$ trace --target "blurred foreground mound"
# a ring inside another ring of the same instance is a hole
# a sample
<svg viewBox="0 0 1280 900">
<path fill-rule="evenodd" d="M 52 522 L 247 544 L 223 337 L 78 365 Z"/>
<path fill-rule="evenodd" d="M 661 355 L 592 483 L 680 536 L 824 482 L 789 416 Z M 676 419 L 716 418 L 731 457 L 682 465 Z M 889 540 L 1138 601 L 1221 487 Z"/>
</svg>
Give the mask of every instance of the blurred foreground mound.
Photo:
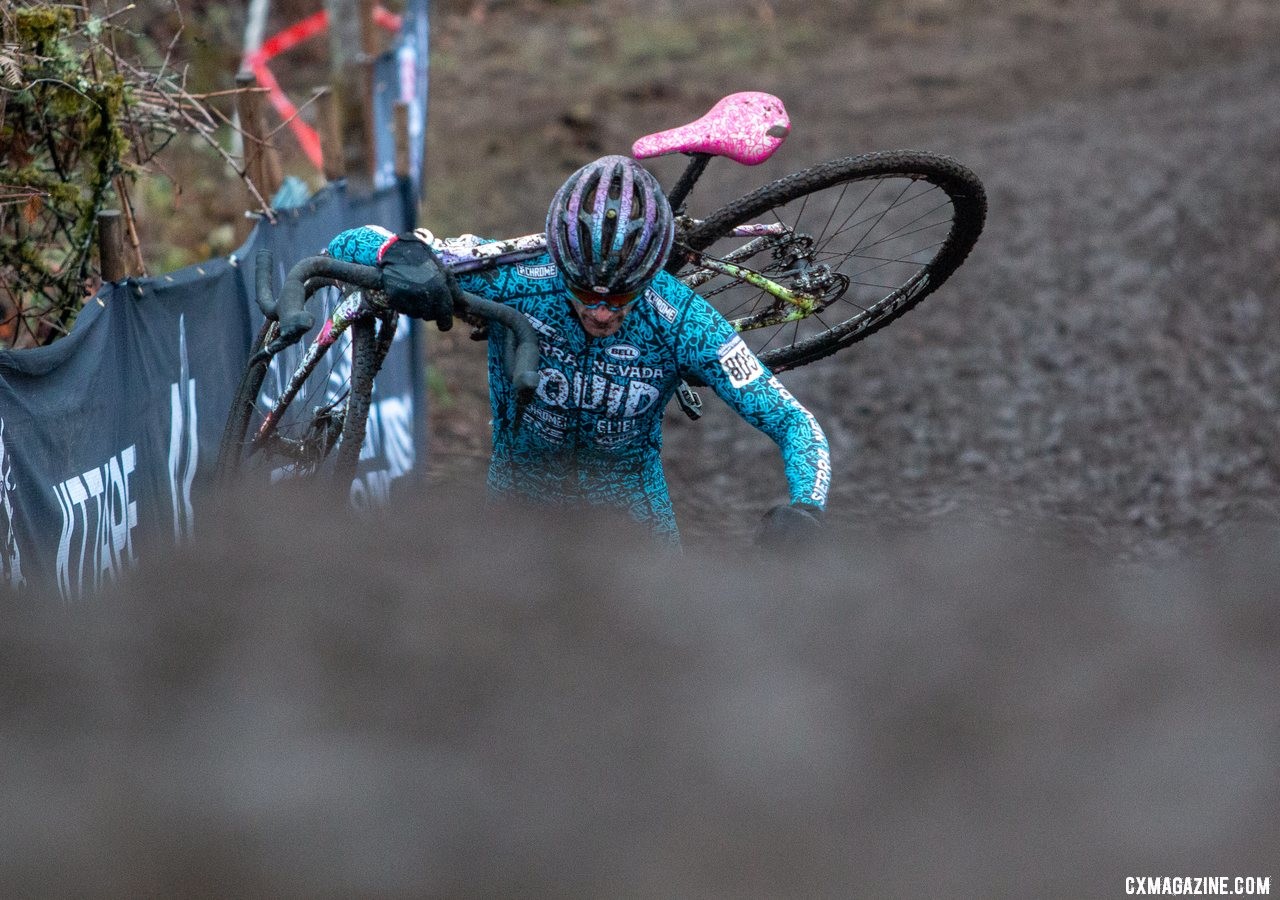
<svg viewBox="0 0 1280 900">
<path fill-rule="evenodd" d="M 781 558 L 728 547 L 665 555 L 610 518 L 566 522 L 525 510 L 483 511 L 442 497 L 376 521 L 341 518 L 300 497 L 266 516 L 247 498 L 232 498 L 193 546 L 93 603 L 9 603 L 0 646 L 3 685 L 0 876 L 3 894 L 455 896 L 1118 896 L 1126 875 L 1276 875 L 1279 718 L 1276 684 L 1280 620 L 1274 534 L 1192 564 L 1119 567 L 1060 546 L 1053 536 L 953 528 L 894 534 L 831 533 L 810 553 Z"/>
</svg>

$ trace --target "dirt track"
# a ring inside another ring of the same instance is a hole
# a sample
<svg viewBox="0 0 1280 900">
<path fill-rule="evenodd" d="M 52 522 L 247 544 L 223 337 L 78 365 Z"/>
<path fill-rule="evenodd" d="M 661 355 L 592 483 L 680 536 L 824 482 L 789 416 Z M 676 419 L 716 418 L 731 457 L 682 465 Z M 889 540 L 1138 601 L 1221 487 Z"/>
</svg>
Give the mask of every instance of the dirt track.
<svg viewBox="0 0 1280 900">
<path fill-rule="evenodd" d="M 435 139 L 436 185 L 428 204 L 450 223 L 469 197 L 506 189 L 524 201 L 477 204 L 473 229 L 531 231 L 562 172 L 595 153 L 625 148 L 632 136 L 696 116 L 721 93 L 747 86 L 766 86 L 788 102 L 796 133 L 774 160 L 754 171 L 726 165 L 715 180 L 724 200 L 808 162 L 853 152 L 910 146 L 950 153 L 981 174 L 990 195 L 989 223 L 974 255 L 945 288 L 898 324 L 840 356 L 784 379 L 826 426 L 835 459 L 832 516 L 860 524 L 923 521 L 944 513 L 1059 528 L 1137 552 L 1177 551 L 1202 541 L 1225 522 L 1280 513 L 1280 466 L 1275 461 L 1279 326 L 1274 309 L 1280 229 L 1276 168 L 1280 139 L 1280 57 L 1266 42 L 1280 30 L 1280 14 L 1258 4 L 1077 4 L 1067 9 L 1029 2 L 954 14 L 872 24 L 776 4 L 775 14 L 813 20 L 805 69 L 774 60 L 760 75 L 708 68 L 681 82 L 678 65 L 655 62 L 645 88 L 503 77 L 501 49 L 516 9 L 498 5 L 479 32 L 461 17 L 443 19 L 440 41 L 459 56 L 481 60 L 472 70 L 448 70 L 434 81 L 433 127 L 440 136 L 460 124 L 461 140 Z M 693 426 L 672 410 L 665 461 L 687 536 L 744 535 L 783 489 L 774 447 L 720 408 Z M 448 358 L 454 343 L 438 343 L 437 360 L 460 402 L 437 413 L 437 472 L 457 470 L 457 452 L 483 457 L 484 439 L 478 364 Z M 599 3 L 533 25 L 532 45 L 602 22 Z M 475 163 L 464 180 L 447 181 L 482 131 L 495 169 L 489 181 Z M 453 98 L 481 89 L 511 92 L 509 104 L 478 108 Z M 524 129 L 526 149 L 501 123 Z M 508 171 L 526 165 L 517 189 Z M 516 114 L 523 92 L 534 106 Z"/>
<path fill-rule="evenodd" d="M 989 223 L 978 249 L 951 284 L 915 313 L 838 360 L 787 376 L 789 385 L 824 421 L 839 457 L 836 513 L 862 522 L 886 515 L 928 515 L 969 503 L 998 517 L 1064 518 L 1119 545 L 1189 541 L 1240 515 L 1280 513 L 1277 459 L 1278 326 L 1274 307 L 1280 230 L 1274 161 L 1280 151 L 1280 57 L 1261 55 L 1240 63 L 1171 77 L 1151 87 L 1090 101 L 1063 102 L 1008 122 L 982 125 L 951 139 L 955 154 L 980 171 L 993 197 Z M 708 429 L 673 428 L 670 459 L 695 507 L 715 496 L 699 484 L 715 477 L 714 447 L 730 433 L 733 457 L 754 456 L 751 439 L 726 421 Z"/>
</svg>

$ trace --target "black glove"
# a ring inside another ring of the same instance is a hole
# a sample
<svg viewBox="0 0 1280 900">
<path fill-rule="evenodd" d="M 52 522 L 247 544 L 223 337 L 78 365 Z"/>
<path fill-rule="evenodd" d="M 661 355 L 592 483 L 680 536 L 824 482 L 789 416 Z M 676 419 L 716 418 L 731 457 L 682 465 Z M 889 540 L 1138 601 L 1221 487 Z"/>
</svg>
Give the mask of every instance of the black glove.
<svg viewBox="0 0 1280 900">
<path fill-rule="evenodd" d="M 821 508 L 806 504 L 782 504 L 774 507 L 765 514 L 755 536 L 755 544 L 783 548 L 799 546 L 815 537 L 821 527 Z"/>
<path fill-rule="evenodd" d="M 436 322 L 441 332 L 451 329 L 454 309 L 454 290 L 453 275 L 441 265 L 432 248 L 411 234 L 400 236 L 384 250 L 378 263 L 382 271 L 382 288 L 392 309 L 415 318 Z"/>
</svg>

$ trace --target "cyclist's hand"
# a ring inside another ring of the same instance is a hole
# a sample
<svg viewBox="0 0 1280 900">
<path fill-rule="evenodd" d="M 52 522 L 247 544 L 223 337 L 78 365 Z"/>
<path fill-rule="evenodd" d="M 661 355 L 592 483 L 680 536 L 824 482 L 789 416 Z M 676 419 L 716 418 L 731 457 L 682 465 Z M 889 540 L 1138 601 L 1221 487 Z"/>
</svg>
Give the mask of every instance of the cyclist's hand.
<svg viewBox="0 0 1280 900">
<path fill-rule="evenodd" d="M 799 546 L 816 536 L 821 528 L 821 508 L 798 503 L 777 505 L 765 514 L 755 535 L 755 544 L 783 548 Z"/>
<path fill-rule="evenodd" d="M 442 267 L 436 255 L 428 245 L 412 235 L 402 235 L 394 239 L 383 248 L 378 263 L 382 271 L 382 288 L 392 308 L 409 316 L 436 322 L 441 331 L 451 328 L 454 309 L 452 275 Z"/>
</svg>

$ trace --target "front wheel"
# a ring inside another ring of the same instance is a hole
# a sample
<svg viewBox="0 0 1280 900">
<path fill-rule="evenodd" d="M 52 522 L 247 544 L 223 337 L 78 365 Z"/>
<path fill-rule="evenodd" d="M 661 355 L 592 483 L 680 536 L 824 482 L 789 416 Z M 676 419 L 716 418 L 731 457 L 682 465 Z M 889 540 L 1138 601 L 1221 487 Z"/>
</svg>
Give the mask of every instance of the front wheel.
<svg viewBox="0 0 1280 900">
<path fill-rule="evenodd" d="M 220 479 L 275 479 L 320 477 L 343 489 L 354 480 L 366 432 L 374 379 L 389 349 L 396 329 L 397 317 L 364 314 L 354 320 L 345 335 L 330 348 L 286 351 L 275 359 L 270 371 L 265 363 L 249 370 L 238 392 L 220 448 L 218 470 Z M 269 343 L 272 333 L 266 330 L 255 343 L 255 351 Z"/>
<path fill-rule="evenodd" d="M 766 365 L 778 373 L 825 357 L 888 325 L 933 291 L 965 260 L 983 229 L 986 211 L 985 191 L 978 177 L 952 158 L 932 153 L 901 151 L 851 157 L 820 164 L 770 183 L 694 224 L 680 242 L 684 250 L 731 262 L 758 272 L 804 299 L 804 307 L 794 307 L 745 280 L 725 275 L 712 276 L 699 290 L 730 321 Z M 765 237 L 734 236 L 734 229 L 754 225 Z M 697 272 L 697 266 L 676 273 L 685 278 Z M 678 267 L 686 259 L 677 247 Z"/>
</svg>

